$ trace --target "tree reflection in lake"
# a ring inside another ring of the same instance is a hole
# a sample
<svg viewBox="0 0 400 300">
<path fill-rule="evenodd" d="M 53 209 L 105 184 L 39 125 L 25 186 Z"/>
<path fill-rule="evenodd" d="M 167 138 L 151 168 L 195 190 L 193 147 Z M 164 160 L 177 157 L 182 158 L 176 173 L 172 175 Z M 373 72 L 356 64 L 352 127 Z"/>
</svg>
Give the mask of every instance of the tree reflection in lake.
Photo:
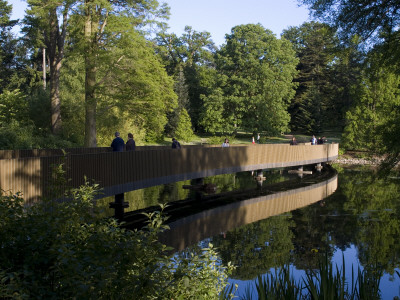
<svg viewBox="0 0 400 300">
<path fill-rule="evenodd" d="M 231 261 L 238 266 L 231 279 L 246 280 L 255 279 L 256 275 L 265 273 L 274 268 L 278 268 L 285 264 L 291 264 L 298 270 L 308 270 L 317 268 L 320 254 L 323 253 L 340 260 L 334 262 L 340 265 L 342 257 L 336 254 L 344 250 L 346 261 L 347 275 L 351 276 L 350 270 L 353 265 L 355 269 L 359 266 L 369 274 L 379 274 L 383 272 L 387 274 L 381 281 L 382 299 L 392 299 L 399 294 L 399 279 L 394 270 L 399 270 L 400 256 L 400 245 L 399 241 L 400 231 L 400 179 L 378 180 L 374 173 L 368 170 L 358 171 L 341 169 L 339 175 L 339 182 L 336 192 L 322 201 L 281 216 L 273 217 L 235 229 L 225 234 L 213 237 L 210 240 L 219 251 L 223 262 Z M 243 289 L 243 281 L 239 287 Z"/>
</svg>

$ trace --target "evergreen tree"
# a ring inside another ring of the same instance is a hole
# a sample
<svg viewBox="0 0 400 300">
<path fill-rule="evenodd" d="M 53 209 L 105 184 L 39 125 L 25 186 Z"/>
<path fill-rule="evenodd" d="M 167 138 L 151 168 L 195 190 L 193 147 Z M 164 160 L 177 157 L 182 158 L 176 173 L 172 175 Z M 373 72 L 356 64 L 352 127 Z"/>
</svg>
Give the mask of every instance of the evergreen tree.
<svg viewBox="0 0 400 300">
<path fill-rule="evenodd" d="M 15 37 L 11 30 L 19 22 L 16 20 L 11 20 L 10 18 L 12 10 L 12 6 L 8 4 L 8 2 L 4 0 L 0 0 L 0 93 L 2 93 L 5 89 L 10 91 L 20 87 L 23 80 L 21 75 L 23 74 L 23 67 L 21 64 L 21 59 L 23 48 Z"/>
<path fill-rule="evenodd" d="M 174 133 L 177 139 L 185 141 L 190 141 L 190 140 L 193 136 L 192 126 L 190 118 L 185 108 L 181 108 L 178 113 L 178 123 Z"/>
<path fill-rule="evenodd" d="M 293 27 L 284 31 L 283 37 L 291 41 L 299 58 L 299 63 L 297 67 L 299 71 L 298 75 L 295 80 L 299 85 L 296 91 L 296 94 L 290 106 L 289 111 L 291 115 L 291 130 L 317 134 L 321 132 L 328 117 L 327 109 L 332 97 L 330 86 L 330 74 L 335 58 L 335 51 L 338 44 L 333 28 L 321 23 L 312 22 L 310 23 L 305 23 L 299 27 Z"/>
</svg>

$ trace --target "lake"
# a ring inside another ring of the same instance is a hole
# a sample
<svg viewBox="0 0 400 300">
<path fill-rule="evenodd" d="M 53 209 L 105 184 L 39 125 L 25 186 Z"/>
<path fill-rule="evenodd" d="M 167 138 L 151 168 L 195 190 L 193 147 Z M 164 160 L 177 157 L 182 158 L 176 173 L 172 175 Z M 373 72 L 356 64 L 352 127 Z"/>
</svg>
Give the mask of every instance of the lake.
<svg viewBox="0 0 400 300">
<path fill-rule="evenodd" d="M 373 171 L 367 168 L 345 168 L 338 165 L 333 165 L 337 173 L 319 179 L 315 175 L 305 175 L 300 177 L 283 169 L 258 172 L 245 172 L 204 178 L 200 185 L 214 184 L 218 190 L 215 195 L 209 195 L 198 191 L 199 182 L 189 181 L 155 187 L 127 193 L 125 200 L 130 202 L 130 209 L 134 210 L 157 204 L 197 197 L 197 201 L 225 201 L 226 205 L 210 208 L 205 208 L 188 217 L 174 220 L 171 224 L 171 236 L 164 238 L 181 251 L 178 255 L 185 255 L 189 252 L 199 252 L 211 242 L 218 250 L 221 261 L 225 264 L 232 262 L 237 267 L 228 281 L 239 284 L 237 295 L 243 295 L 250 284 L 260 275 L 272 272 L 284 265 L 289 265 L 294 276 L 298 281 L 305 274 L 305 270 L 317 269 L 320 256 L 325 254 L 335 264 L 342 268 L 343 256 L 346 266 L 346 275 L 350 280 L 352 267 L 376 273 L 383 272 L 380 284 L 382 299 L 391 299 L 400 296 L 400 280 L 395 271 L 399 271 L 400 253 L 400 177 L 393 176 L 386 179 L 378 179 Z"/>
</svg>

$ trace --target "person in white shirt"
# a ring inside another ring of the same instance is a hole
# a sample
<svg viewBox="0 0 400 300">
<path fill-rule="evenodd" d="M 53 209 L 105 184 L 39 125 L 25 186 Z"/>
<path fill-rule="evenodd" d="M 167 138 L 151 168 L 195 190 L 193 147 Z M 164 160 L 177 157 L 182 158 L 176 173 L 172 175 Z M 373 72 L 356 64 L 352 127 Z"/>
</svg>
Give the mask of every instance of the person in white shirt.
<svg viewBox="0 0 400 300">
<path fill-rule="evenodd" d="M 222 147 L 229 147 L 230 145 L 229 144 L 229 140 L 226 138 L 225 137 L 224 144 L 223 142 Z"/>
</svg>

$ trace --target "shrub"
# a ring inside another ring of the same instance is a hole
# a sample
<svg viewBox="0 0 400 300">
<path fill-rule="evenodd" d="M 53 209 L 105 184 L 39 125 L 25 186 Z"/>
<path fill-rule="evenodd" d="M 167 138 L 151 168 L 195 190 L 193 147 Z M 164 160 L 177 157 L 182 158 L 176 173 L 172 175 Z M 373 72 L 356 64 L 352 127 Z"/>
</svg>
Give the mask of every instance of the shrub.
<svg viewBox="0 0 400 300">
<path fill-rule="evenodd" d="M 166 254 L 169 249 L 158 241 L 158 235 L 168 227 L 163 224 L 165 218 L 161 211 L 149 215 L 148 225 L 141 231 L 130 231 L 122 229 L 115 219 L 97 218 L 97 209 L 93 201 L 94 196 L 98 191 L 97 187 L 87 183 L 70 193 L 71 200 L 60 203 L 56 201 L 46 200 L 24 209 L 24 201 L 20 194 L 13 195 L 2 192 L 0 198 L 0 297 L 12 297 L 18 299 L 155 299 L 165 297 L 179 299 L 216 299 L 226 284 L 227 275 L 232 266 L 225 267 L 221 265 L 212 246 L 203 250 L 203 254 L 186 259 L 170 259 Z"/>
</svg>

